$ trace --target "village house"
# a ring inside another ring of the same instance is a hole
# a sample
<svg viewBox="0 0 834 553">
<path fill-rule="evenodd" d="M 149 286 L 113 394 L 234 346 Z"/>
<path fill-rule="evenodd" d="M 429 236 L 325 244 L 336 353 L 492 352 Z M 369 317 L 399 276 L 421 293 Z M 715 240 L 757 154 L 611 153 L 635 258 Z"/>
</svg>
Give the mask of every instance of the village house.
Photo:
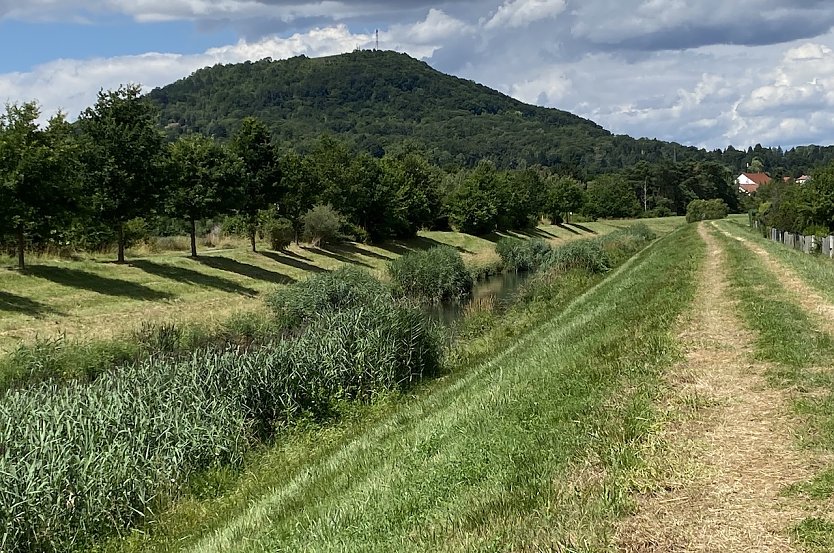
<svg viewBox="0 0 834 553">
<path fill-rule="evenodd" d="M 766 173 L 742 173 L 736 180 L 740 192 L 750 195 L 756 192 L 760 186 L 771 182 L 771 177 Z"/>
</svg>

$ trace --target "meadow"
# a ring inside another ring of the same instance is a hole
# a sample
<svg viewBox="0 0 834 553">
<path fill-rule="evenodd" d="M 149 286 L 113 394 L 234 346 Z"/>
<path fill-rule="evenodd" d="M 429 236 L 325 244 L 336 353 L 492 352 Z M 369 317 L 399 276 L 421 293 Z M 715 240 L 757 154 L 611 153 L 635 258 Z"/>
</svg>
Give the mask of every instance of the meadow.
<svg viewBox="0 0 834 553">
<path fill-rule="evenodd" d="M 9 352 L 21 344 L 41 339 L 65 336 L 71 339 L 98 339 L 121 335 L 141 327 L 143 323 L 197 323 L 209 326 L 217 325 L 234 313 L 262 309 L 260 296 L 272 288 L 301 280 L 314 273 L 332 270 L 348 264 L 363 267 L 382 276 L 387 262 L 406 252 L 425 249 L 435 245 L 451 245 L 459 250 L 470 267 L 489 266 L 495 262 L 494 245 L 501 235 L 481 237 L 451 232 L 421 232 L 415 240 L 389 241 L 374 246 L 357 243 L 345 243 L 322 248 L 310 248 L 293 245 L 285 251 L 271 251 L 262 243 L 258 254 L 248 251 L 244 240 L 228 240 L 223 249 L 208 249 L 196 260 L 188 258 L 186 240 L 165 242 L 181 249 L 150 253 L 165 245 L 127 250 L 127 264 L 112 264 L 110 254 L 82 255 L 75 259 L 60 259 L 50 256 L 32 257 L 30 267 L 24 272 L 15 271 L 13 258 L 0 258 L 0 352 Z M 574 225 L 540 227 L 533 233 L 555 244 L 604 234 L 628 225 L 629 221 L 601 221 Z M 650 228 L 662 233 L 681 223 L 683 218 L 645 219 Z"/>
</svg>

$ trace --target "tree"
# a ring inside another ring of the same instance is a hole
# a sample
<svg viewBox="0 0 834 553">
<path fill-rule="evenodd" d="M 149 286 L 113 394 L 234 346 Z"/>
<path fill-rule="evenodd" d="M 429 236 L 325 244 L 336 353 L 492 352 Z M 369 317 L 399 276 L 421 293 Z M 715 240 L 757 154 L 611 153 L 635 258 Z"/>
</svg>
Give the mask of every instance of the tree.
<svg viewBox="0 0 834 553">
<path fill-rule="evenodd" d="M 403 238 L 414 237 L 419 229 L 432 227 L 440 216 L 441 206 L 439 186 L 439 178 L 435 169 L 423 158 L 414 154 L 405 154 L 394 157 L 388 156 L 383 159 L 382 165 L 384 177 L 388 182 L 387 188 L 396 192 L 390 217 L 389 226 L 396 237 Z"/>
<path fill-rule="evenodd" d="M 81 114 L 78 124 L 86 139 L 84 151 L 87 194 L 94 216 L 116 230 L 118 245 L 117 262 L 124 263 L 125 225 L 131 219 L 148 215 L 154 211 L 164 196 L 160 179 L 163 160 L 163 136 L 158 128 L 156 114 L 150 104 L 140 97 L 141 90 L 138 85 L 127 85 L 111 91 L 99 92 L 97 102 Z"/>
<path fill-rule="evenodd" d="M 171 145 L 169 150 L 170 170 L 169 175 L 172 180 L 166 202 L 166 207 L 170 217 L 184 217 L 190 224 L 191 256 L 197 258 L 196 235 L 196 221 L 229 212 L 237 205 L 241 197 L 240 183 L 244 168 L 240 159 L 211 139 L 198 134 L 184 136 Z"/>
<path fill-rule="evenodd" d="M 305 241 L 306 240 L 317 247 L 322 244 L 331 241 L 337 237 L 342 224 L 342 216 L 329 205 L 317 205 L 303 215 Z"/>
<path fill-rule="evenodd" d="M 251 117 L 246 117 L 231 142 L 231 149 L 243 161 L 242 197 L 239 209 L 251 242 L 252 252 L 256 251 L 256 238 L 259 211 L 265 209 L 278 202 L 282 195 L 281 184 L 282 175 L 278 155 L 272 143 L 271 133 L 263 122 Z"/>
<path fill-rule="evenodd" d="M 35 232 L 45 234 L 56 228 L 58 220 L 66 218 L 75 195 L 78 174 L 72 137 L 63 115 L 59 114 L 51 119 L 45 131 L 36 124 L 41 112 L 36 102 L 7 105 L 5 114 L 0 115 L 0 233 L 15 235 L 19 269 L 25 269 L 25 251 L 27 234 Z"/>
<path fill-rule="evenodd" d="M 633 188 L 627 180 L 617 175 L 603 175 L 588 185 L 586 210 L 590 216 L 597 217 L 620 218 L 634 217 L 641 210 Z"/>
<path fill-rule="evenodd" d="M 544 209 L 550 217 L 553 224 L 559 224 L 565 219 L 565 215 L 570 213 L 579 211 L 584 206 L 584 191 L 580 182 L 572 177 L 566 176 L 550 176 L 546 182 L 546 192 L 544 204 Z"/>
<path fill-rule="evenodd" d="M 282 185 L 284 192 L 281 202 L 282 213 L 291 221 L 297 243 L 301 235 L 303 227 L 302 216 L 317 203 L 322 190 L 321 183 L 317 176 L 311 158 L 302 156 L 295 152 L 290 152 L 281 159 Z"/>
<path fill-rule="evenodd" d="M 496 180 L 498 176 L 494 166 L 491 162 L 482 161 L 473 171 L 469 173 L 460 185 L 453 191 L 448 199 L 448 209 L 450 221 L 460 232 L 475 234 L 485 234 L 495 230 L 498 212 L 496 201 Z"/>
</svg>

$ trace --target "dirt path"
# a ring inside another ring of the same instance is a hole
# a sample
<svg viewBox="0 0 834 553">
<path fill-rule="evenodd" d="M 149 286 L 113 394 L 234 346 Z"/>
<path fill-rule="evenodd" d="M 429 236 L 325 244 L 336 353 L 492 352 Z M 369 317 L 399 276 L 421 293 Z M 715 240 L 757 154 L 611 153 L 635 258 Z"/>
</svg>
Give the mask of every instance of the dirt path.
<svg viewBox="0 0 834 553">
<path fill-rule="evenodd" d="M 673 393 L 669 410 L 688 409 L 690 415 L 670 425 L 663 437 L 668 443 L 668 456 L 680 470 L 669 477 L 662 491 L 640 497 L 638 513 L 624 522 L 616 533 L 620 551 L 639 552 L 795 552 L 786 531 L 806 516 L 800 500 L 779 496 L 788 485 L 810 479 L 822 466 L 810 453 L 797 448 L 793 433 L 796 423 L 789 413 L 789 399 L 785 392 L 768 387 L 763 376 L 766 366 L 751 363 L 752 337 L 736 315 L 736 307 L 728 294 L 724 252 L 703 224 L 698 228 L 708 251 L 693 309 L 683 326 L 680 338 L 686 349 L 686 358 L 668 377 Z"/>
<path fill-rule="evenodd" d="M 713 224 L 713 227 L 723 234 L 738 241 L 757 255 L 768 270 L 777 275 L 782 275 L 780 282 L 784 288 L 799 305 L 808 312 L 818 314 L 820 326 L 828 333 L 834 335 L 834 305 L 805 283 L 794 270 L 777 259 L 765 249 L 744 237 L 738 236 L 718 227 Z"/>
</svg>

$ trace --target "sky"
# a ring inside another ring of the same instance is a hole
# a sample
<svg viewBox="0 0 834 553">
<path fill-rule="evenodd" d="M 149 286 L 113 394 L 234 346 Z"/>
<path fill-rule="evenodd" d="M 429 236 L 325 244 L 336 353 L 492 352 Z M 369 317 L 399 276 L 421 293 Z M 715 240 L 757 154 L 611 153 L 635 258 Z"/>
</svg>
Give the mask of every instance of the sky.
<svg viewBox="0 0 834 553">
<path fill-rule="evenodd" d="M 476 81 L 529 103 L 558 108 L 589 118 L 614 133 L 662 139 L 707 148 L 817 144 L 834 145 L 834 4 L 828 0 L 331 0 L 307 3 L 290 0 L 0 0 L 0 102 L 39 101 L 46 117 L 61 109 L 72 118 L 95 101 L 97 91 L 128 83 L 139 83 L 147 90 L 168 84 L 208 65 L 303 55 L 313 57 L 375 47 L 374 31 L 379 30 L 380 49 L 405 52 L 446 73 Z"/>
</svg>

